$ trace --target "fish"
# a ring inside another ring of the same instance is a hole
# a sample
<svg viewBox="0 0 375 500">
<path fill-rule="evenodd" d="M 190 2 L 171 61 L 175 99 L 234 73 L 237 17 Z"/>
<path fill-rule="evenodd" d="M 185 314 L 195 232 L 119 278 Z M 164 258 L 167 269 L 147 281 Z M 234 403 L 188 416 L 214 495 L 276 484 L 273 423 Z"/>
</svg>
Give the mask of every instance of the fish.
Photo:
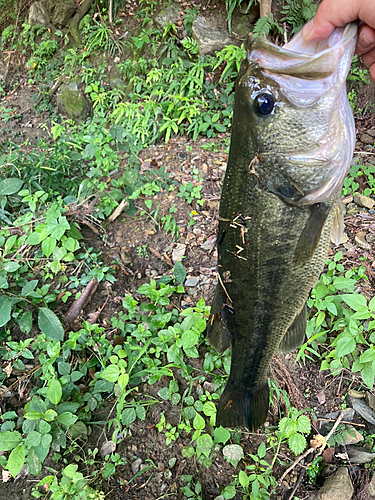
<svg viewBox="0 0 375 500">
<path fill-rule="evenodd" d="M 357 23 L 351 23 L 342 28 L 336 28 L 326 40 L 319 42 L 305 42 L 301 32 L 281 48 L 262 38 L 252 38 L 246 47 L 247 54 L 235 83 L 234 108 L 229 156 L 221 194 L 217 242 L 218 252 L 218 281 L 208 321 L 207 332 L 209 342 L 220 354 L 231 346 L 231 364 L 230 373 L 217 407 L 217 425 L 227 427 L 247 427 L 251 432 L 257 429 L 266 421 L 269 405 L 268 369 L 274 352 L 287 352 L 301 345 L 305 338 L 307 308 L 306 302 L 324 267 L 331 236 L 338 245 L 343 232 L 343 209 L 340 198 L 343 181 L 349 169 L 355 146 L 355 128 L 353 114 L 346 94 L 346 78 L 350 68 L 357 38 Z"/>
</svg>

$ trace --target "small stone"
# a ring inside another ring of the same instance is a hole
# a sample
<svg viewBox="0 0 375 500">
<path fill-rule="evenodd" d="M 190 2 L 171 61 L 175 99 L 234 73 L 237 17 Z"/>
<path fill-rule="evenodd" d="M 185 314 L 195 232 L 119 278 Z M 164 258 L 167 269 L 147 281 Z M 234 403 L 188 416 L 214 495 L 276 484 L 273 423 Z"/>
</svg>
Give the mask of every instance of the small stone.
<svg viewBox="0 0 375 500">
<path fill-rule="evenodd" d="M 28 21 L 29 26 L 33 26 L 37 24 L 41 24 L 47 26 L 50 22 L 48 14 L 45 7 L 42 2 L 34 2 L 30 7 Z"/>
<path fill-rule="evenodd" d="M 177 243 L 175 247 L 172 252 L 172 259 L 174 263 L 178 261 L 180 261 L 181 262 L 185 254 L 186 250 L 186 245 L 181 243 Z"/>
<path fill-rule="evenodd" d="M 371 136 L 371 137 L 375 137 L 375 129 L 369 129 L 368 131 L 367 129 L 367 134 Z"/>
<path fill-rule="evenodd" d="M 347 446 L 346 451 L 350 461 L 355 464 L 363 464 L 372 462 L 375 458 L 375 453 L 372 453 L 362 447 L 352 446 Z"/>
<path fill-rule="evenodd" d="M 359 193 L 356 193 L 354 196 L 354 202 L 358 205 L 365 208 L 370 209 L 374 207 L 375 203 L 375 201 L 369 197 L 366 196 Z"/>
<path fill-rule="evenodd" d="M 216 243 L 216 236 L 215 236 L 206 240 L 200 247 L 200 248 L 204 250 L 211 251 Z"/>
<path fill-rule="evenodd" d="M 355 241 L 358 246 L 362 249 L 366 251 L 370 251 L 371 249 L 371 244 L 366 241 L 364 232 L 358 232 L 355 236 Z"/>
<path fill-rule="evenodd" d="M 373 474 L 371 478 L 370 482 L 368 486 L 368 491 L 370 495 L 375 496 L 375 474 Z"/>
<path fill-rule="evenodd" d="M 375 242 L 375 234 L 371 234 L 371 233 L 366 235 L 366 241 L 371 244 L 374 244 Z"/>
<path fill-rule="evenodd" d="M 198 282 L 199 282 L 199 278 L 198 277 L 194 277 L 192 278 L 188 278 L 185 282 L 185 287 L 193 287 L 197 286 Z"/>
<path fill-rule="evenodd" d="M 357 431 L 353 426 L 349 425 L 347 425 L 345 430 L 342 434 L 343 441 L 341 444 L 345 446 L 355 444 L 363 440 L 363 438 L 362 434 Z"/>
<path fill-rule="evenodd" d="M 131 466 L 132 472 L 134 475 L 138 473 L 139 472 L 142 461 L 140 458 L 139 458 L 132 462 Z"/>
<path fill-rule="evenodd" d="M 351 500 L 354 490 L 352 483 L 350 479 L 349 473 L 346 467 L 339 467 L 336 472 L 327 478 L 323 486 L 319 492 L 319 496 L 320 500 Z"/>
<path fill-rule="evenodd" d="M 373 137 L 366 133 L 365 133 L 361 135 L 360 140 L 363 144 L 373 145 L 375 141 Z"/>
</svg>

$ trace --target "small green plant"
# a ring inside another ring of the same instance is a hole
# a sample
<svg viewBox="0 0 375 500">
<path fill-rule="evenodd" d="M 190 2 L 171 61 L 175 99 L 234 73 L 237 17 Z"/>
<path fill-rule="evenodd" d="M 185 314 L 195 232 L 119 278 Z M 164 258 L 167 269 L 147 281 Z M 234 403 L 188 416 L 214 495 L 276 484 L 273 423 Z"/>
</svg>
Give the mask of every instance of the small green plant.
<svg viewBox="0 0 375 500">
<path fill-rule="evenodd" d="M 344 183 L 342 193 L 344 195 L 353 194 L 359 190 L 360 181 L 363 187 L 361 191 L 364 196 L 369 196 L 375 193 L 375 166 L 369 163 L 362 165 L 357 160 L 351 167 L 347 177 L 344 179 Z"/>
<path fill-rule="evenodd" d="M 196 7 L 192 8 L 194 9 L 186 9 L 186 11 L 183 20 L 184 26 L 186 30 L 188 38 L 189 37 L 191 37 L 192 31 L 192 25 L 194 21 L 199 13 L 199 9 Z"/>
<path fill-rule="evenodd" d="M 196 199 L 198 204 L 202 206 L 204 204 L 204 200 L 201 197 L 201 193 L 202 187 L 201 185 L 195 186 L 190 182 L 188 184 L 184 184 L 180 186 L 180 190 L 178 194 L 176 195 L 184 199 L 190 204 L 195 199 Z"/>
<path fill-rule="evenodd" d="M 272 13 L 269 18 L 264 16 L 257 20 L 254 26 L 253 37 L 262 37 L 263 35 L 267 36 L 271 32 L 282 34 L 283 30 L 276 20 L 273 17 Z"/>
<path fill-rule="evenodd" d="M 288 441 L 288 446 L 295 455 L 301 454 L 306 449 L 306 439 L 304 434 L 309 434 L 311 430 L 311 426 L 309 417 L 303 414 L 306 410 L 297 411 L 296 408 L 291 407 L 287 416 L 282 418 L 279 423 L 278 427 L 281 439 L 286 438 Z"/>
<path fill-rule="evenodd" d="M 285 22 L 292 27 L 292 33 L 295 33 L 297 31 L 316 14 L 317 10 L 317 5 L 313 4 L 313 0 L 286 0 L 286 4 L 281 11 L 281 13 L 284 17 L 280 21 Z"/>
</svg>

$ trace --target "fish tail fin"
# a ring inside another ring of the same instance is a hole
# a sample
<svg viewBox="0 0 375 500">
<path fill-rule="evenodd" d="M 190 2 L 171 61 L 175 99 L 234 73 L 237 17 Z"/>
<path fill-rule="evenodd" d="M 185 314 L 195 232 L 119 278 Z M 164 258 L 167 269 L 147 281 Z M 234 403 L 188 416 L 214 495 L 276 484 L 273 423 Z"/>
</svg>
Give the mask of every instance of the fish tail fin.
<svg viewBox="0 0 375 500">
<path fill-rule="evenodd" d="M 232 389 L 228 383 L 225 388 L 219 402 L 217 414 L 217 425 L 225 427 L 247 427 L 251 432 L 256 430 L 266 421 L 269 405 L 269 387 L 266 380 L 264 383 L 254 386 L 249 389 Z"/>
</svg>

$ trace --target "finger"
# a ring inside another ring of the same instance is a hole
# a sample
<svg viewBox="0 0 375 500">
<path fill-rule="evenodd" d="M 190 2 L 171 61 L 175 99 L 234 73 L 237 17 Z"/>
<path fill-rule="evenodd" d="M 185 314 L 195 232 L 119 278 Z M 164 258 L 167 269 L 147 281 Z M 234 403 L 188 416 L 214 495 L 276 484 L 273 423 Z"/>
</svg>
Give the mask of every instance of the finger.
<svg viewBox="0 0 375 500">
<path fill-rule="evenodd" d="M 373 81 L 374 80 L 375 82 L 375 64 L 371 64 L 373 65 L 370 68 L 370 75 Z"/>
<path fill-rule="evenodd" d="M 375 48 L 373 48 L 373 49 L 365 54 L 362 55 L 362 60 L 364 64 L 367 68 L 371 68 L 375 63 Z"/>
<path fill-rule="evenodd" d="M 359 28 L 356 48 L 355 54 L 364 54 L 372 50 L 375 46 L 375 30 L 367 25 L 363 25 L 363 26 Z"/>
</svg>

